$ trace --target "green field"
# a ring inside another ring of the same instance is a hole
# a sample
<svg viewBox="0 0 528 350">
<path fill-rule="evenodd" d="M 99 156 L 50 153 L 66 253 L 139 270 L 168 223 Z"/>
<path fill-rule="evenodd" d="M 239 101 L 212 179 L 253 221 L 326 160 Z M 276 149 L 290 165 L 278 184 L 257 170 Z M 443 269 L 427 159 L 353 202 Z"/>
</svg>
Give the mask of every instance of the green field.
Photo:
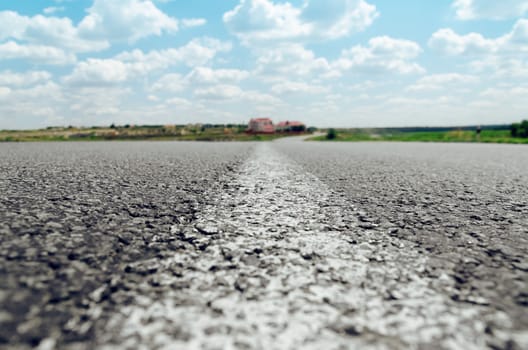
<svg viewBox="0 0 528 350">
<path fill-rule="evenodd" d="M 45 129 L 33 130 L 0 130 L 0 142 L 63 141 L 88 141 L 151 140 L 161 141 L 165 140 L 188 141 L 266 141 L 287 136 L 283 134 L 260 135 L 246 134 L 246 125 L 198 125 L 160 126 L 162 125 L 146 126 L 121 126 L 80 128 L 70 127 L 65 128 L 59 127 L 50 127 Z"/>
<path fill-rule="evenodd" d="M 345 142 L 374 141 L 389 141 L 412 142 L 471 142 L 494 143 L 505 143 L 528 144 L 528 138 L 522 138 L 512 137 L 510 130 L 482 130 L 480 136 L 477 136 L 476 132 L 471 130 L 426 131 L 400 131 L 392 129 L 338 129 L 336 138 L 332 140 L 327 139 L 326 135 L 312 138 L 308 140 L 315 141 L 341 141 Z"/>
</svg>

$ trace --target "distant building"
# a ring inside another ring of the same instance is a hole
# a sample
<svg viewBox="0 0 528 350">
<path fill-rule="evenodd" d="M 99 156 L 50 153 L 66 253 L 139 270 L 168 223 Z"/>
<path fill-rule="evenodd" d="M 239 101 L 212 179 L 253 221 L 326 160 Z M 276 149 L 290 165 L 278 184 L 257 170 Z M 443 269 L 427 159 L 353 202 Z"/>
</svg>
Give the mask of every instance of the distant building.
<svg viewBox="0 0 528 350">
<path fill-rule="evenodd" d="M 279 132 L 291 133 L 302 132 L 306 131 L 306 126 L 302 122 L 296 121 L 284 121 L 279 123 L 278 123 L 276 127 L 276 131 Z"/>
<path fill-rule="evenodd" d="M 267 118 L 254 118 L 250 120 L 247 131 L 250 133 L 273 133 L 275 132 L 275 128 L 271 119 Z"/>
</svg>

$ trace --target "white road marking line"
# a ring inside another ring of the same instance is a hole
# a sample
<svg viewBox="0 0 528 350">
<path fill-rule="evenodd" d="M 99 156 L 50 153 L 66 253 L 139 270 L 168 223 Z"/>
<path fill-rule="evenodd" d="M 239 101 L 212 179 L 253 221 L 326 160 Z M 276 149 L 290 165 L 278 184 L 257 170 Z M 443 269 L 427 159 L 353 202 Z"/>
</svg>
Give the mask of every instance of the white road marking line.
<svg viewBox="0 0 528 350">
<path fill-rule="evenodd" d="M 484 320 L 479 320 L 485 309 L 476 305 L 460 306 L 432 287 L 437 282 L 447 288 L 454 283 L 447 275 L 435 280 L 422 275 L 426 257 L 376 231 L 359 229 L 352 209 L 343 197 L 331 191 L 326 185 L 275 150 L 271 144 L 258 145 L 253 157 L 244 164 L 237 179 L 210 205 L 201 211 L 196 224 L 205 235 L 195 234 L 195 245 L 202 245 L 204 251 L 184 251 L 163 264 L 169 267 L 160 274 L 161 283 L 175 285 L 174 289 L 158 298 L 138 298 L 138 303 L 123 310 L 124 317 L 117 317 L 108 326 L 122 329 L 118 339 L 126 339 L 131 347 L 144 348 L 158 347 L 195 349 L 230 348 L 276 349 L 362 347 L 387 348 L 414 348 L 422 344 L 438 345 L 448 348 L 479 349 L 485 347 Z M 496 313 L 488 316 L 508 323 L 508 315 Z M 182 277 L 174 277 L 169 271 L 182 268 Z M 174 228 L 175 234 L 182 234 L 179 226 Z"/>
</svg>

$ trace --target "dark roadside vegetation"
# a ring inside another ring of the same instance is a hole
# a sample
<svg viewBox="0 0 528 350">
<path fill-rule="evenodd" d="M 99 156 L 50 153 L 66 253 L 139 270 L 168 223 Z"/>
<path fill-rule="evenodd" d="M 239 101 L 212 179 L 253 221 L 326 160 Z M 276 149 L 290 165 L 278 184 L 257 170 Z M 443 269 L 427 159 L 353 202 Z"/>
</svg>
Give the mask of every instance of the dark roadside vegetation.
<svg viewBox="0 0 528 350">
<path fill-rule="evenodd" d="M 187 141 L 267 141 L 286 136 L 290 134 L 246 134 L 247 124 L 200 124 L 178 125 L 128 125 L 118 126 L 113 124 L 107 127 L 52 127 L 36 130 L 0 130 L 0 142 L 54 141 L 81 141 L 142 140 L 164 141 L 168 140 Z M 313 133 L 313 127 L 308 131 Z"/>
<path fill-rule="evenodd" d="M 427 127 L 405 128 L 367 128 L 345 129 L 328 129 L 325 135 L 312 138 L 309 140 L 320 141 L 378 141 L 427 142 L 469 142 L 502 143 L 528 144 L 528 120 L 525 120 L 520 123 L 516 123 L 511 125 L 500 125 L 482 126 L 479 132 L 476 126 L 460 127 Z"/>
<path fill-rule="evenodd" d="M 520 123 L 515 123 L 511 125 L 511 136 L 514 137 L 528 139 L 528 120 L 524 120 Z"/>
</svg>

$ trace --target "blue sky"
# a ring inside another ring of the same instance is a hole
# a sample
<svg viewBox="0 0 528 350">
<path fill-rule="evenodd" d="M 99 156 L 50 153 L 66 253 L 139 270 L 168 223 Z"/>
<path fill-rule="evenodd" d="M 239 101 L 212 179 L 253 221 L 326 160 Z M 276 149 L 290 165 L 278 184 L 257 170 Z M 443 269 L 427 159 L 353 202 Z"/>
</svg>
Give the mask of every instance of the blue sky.
<svg viewBox="0 0 528 350">
<path fill-rule="evenodd" d="M 0 2 L 0 129 L 22 129 L 61 125 L 83 126 L 121 124 L 244 123 L 251 117 L 270 117 L 275 120 L 298 119 L 310 125 L 344 127 L 465 125 L 507 123 L 528 118 L 528 0 L 289 0 L 196 0 L 190 1 L 172 0 L 53 0 L 33 1 L 25 0 Z"/>
</svg>

